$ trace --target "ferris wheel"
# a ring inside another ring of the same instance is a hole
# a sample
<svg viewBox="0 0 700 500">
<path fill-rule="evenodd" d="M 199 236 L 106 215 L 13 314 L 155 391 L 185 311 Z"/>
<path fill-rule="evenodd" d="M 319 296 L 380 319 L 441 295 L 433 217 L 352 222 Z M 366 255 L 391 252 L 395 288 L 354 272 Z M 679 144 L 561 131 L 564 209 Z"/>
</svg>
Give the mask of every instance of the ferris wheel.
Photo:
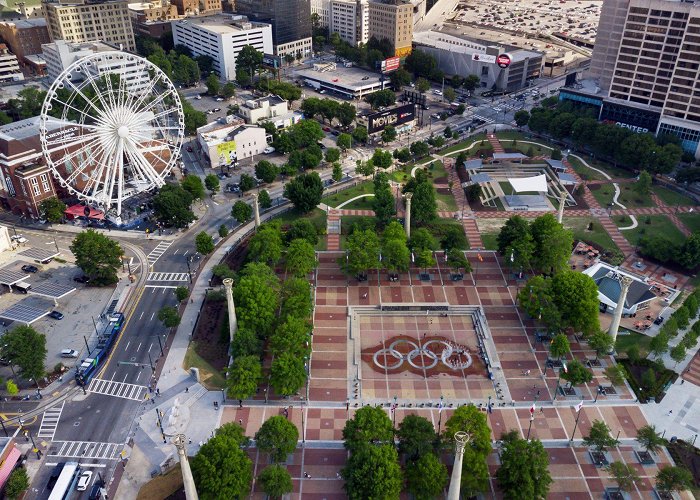
<svg viewBox="0 0 700 500">
<path fill-rule="evenodd" d="M 133 195 L 164 185 L 166 178 L 179 158 L 184 135 L 184 114 L 178 91 L 165 73 L 149 61 L 131 54 L 114 51 L 90 55 L 75 62 L 65 69 L 52 84 L 43 103 L 40 119 L 40 138 L 44 156 L 59 184 L 88 205 L 102 208 L 114 222 L 121 225 L 123 202 Z"/>
</svg>

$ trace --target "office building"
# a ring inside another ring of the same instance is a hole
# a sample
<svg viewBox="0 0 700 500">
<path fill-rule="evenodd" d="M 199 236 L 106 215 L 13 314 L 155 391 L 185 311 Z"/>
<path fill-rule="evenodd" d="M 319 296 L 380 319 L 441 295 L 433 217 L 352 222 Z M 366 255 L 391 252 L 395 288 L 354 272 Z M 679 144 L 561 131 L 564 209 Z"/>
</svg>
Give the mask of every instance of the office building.
<svg viewBox="0 0 700 500">
<path fill-rule="evenodd" d="M 447 75 L 476 75 L 480 77 L 480 87 L 512 92 L 526 87 L 529 81 L 540 76 L 544 62 L 544 53 L 513 47 L 493 44 L 486 45 L 481 41 L 466 37 L 460 30 L 445 27 L 440 31 L 417 32 L 414 36 L 415 47 L 431 55 L 436 59 L 439 69 Z"/>
<path fill-rule="evenodd" d="M 310 0 L 310 9 L 311 15 L 317 14 L 319 19 L 319 27 L 325 28 L 329 28 L 330 24 L 330 6 L 331 0 Z"/>
<path fill-rule="evenodd" d="M 225 117 L 215 122 L 210 123 L 197 129 L 197 137 L 198 143 L 205 157 L 209 159 L 209 167 L 214 168 L 228 166 L 234 163 L 263 153 L 268 144 L 266 132 L 264 128 L 252 125 L 243 125 L 240 121 L 231 123 Z"/>
<path fill-rule="evenodd" d="M 200 15 L 218 13 L 222 12 L 222 4 L 221 0 L 171 0 L 172 5 L 176 6 L 179 16 L 185 16 Z"/>
<path fill-rule="evenodd" d="M 392 43 L 396 56 L 402 57 L 407 55 L 411 52 L 413 37 L 413 5 L 407 0 L 374 0 L 369 2 L 369 28 L 368 32 L 369 38 L 374 37 L 378 40 L 387 39 Z"/>
<path fill-rule="evenodd" d="M 46 21 L 44 18 L 33 18 L 24 20 L 11 22 L 0 22 L 0 37 L 9 48 L 12 53 L 24 64 L 26 56 L 40 54 L 42 44 L 49 43 L 50 39 Z"/>
<path fill-rule="evenodd" d="M 700 158 L 700 5 L 692 2 L 665 0 L 606 0 L 603 7 L 588 80 L 580 81 L 576 88 L 567 88 L 559 95 L 563 99 L 568 99 L 596 109 L 600 120 L 616 124 L 637 132 L 668 133 L 678 136 L 684 149 Z"/>
<path fill-rule="evenodd" d="M 355 46 L 361 43 L 366 44 L 369 38 L 369 6 L 366 0 L 331 0 L 330 3 L 329 20 L 330 18 L 329 31 L 338 33 L 343 40 Z"/>
<path fill-rule="evenodd" d="M 102 1 L 80 0 L 52 0 L 42 3 L 44 14 L 48 22 L 49 33 L 52 40 L 65 40 L 78 43 L 101 40 L 122 47 L 126 50 L 132 51 L 136 50 L 134 35 L 129 14 L 128 3 L 124 0 L 108 0 Z"/>
<path fill-rule="evenodd" d="M 287 54 L 295 55 L 295 50 L 301 51 L 302 55 L 310 54 L 312 29 L 310 17 L 311 13 L 310 0 L 236 0 L 236 12 L 246 16 L 253 21 L 268 23 L 272 26 L 272 37 L 276 55 L 283 56 Z"/>
<path fill-rule="evenodd" d="M 247 100 L 240 107 L 238 114 L 242 116 L 248 124 L 256 124 L 262 121 L 268 121 L 274 124 L 278 129 L 285 128 L 299 122 L 302 118 L 302 114 L 289 111 L 287 101 L 276 95 L 268 95 L 268 96 Z"/>
<path fill-rule="evenodd" d="M 264 23 L 251 22 L 241 15 L 217 14 L 213 15 L 188 18 L 172 22 L 173 37 L 175 45 L 182 45 L 188 47 L 194 55 L 207 55 L 213 58 L 213 67 L 220 77 L 230 80 L 234 80 L 236 76 L 236 59 L 243 46 L 250 45 L 259 51 L 268 54 L 273 54 L 272 34 L 271 25 Z"/>
<path fill-rule="evenodd" d="M 133 29 L 136 35 L 151 36 L 149 37 L 158 38 L 164 34 L 171 31 L 171 21 L 179 19 L 180 16 L 176 5 L 170 3 L 166 0 L 158 0 L 151 2 L 128 3 L 128 7 Z"/>
<path fill-rule="evenodd" d="M 0 44 L 0 82 L 15 82 L 24 80 L 24 75 L 20 69 L 17 57 L 11 53 L 5 44 Z"/>
</svg>

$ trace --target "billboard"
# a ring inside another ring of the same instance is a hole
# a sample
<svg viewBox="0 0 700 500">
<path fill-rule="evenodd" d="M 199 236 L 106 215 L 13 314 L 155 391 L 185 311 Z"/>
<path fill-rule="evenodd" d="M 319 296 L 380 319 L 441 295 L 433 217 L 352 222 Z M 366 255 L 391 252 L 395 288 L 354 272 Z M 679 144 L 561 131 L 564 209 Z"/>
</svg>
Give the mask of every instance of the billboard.
<svg viewBox="0 0 700 500">
<path fill-rule="evenodd" d="M 496 56 L 492 55 L 474 53 L 473 55 L 472 53 L 472 61 L 476 61 L 485 63 L 490 64 L 495 64 L 496 62 Z"/>
<path fill-rule="evenodd" d="M 216 150 L 219 161 L 219 165 L 224 165 L 228 164 L 232 162 L 236 159 L 237 155 L 236 150 L 236 145 L 235 141 L 227 141 L 221 143 L 216 146 Z"/>
<path fill-rule="evenodd" d="M 370 115 L 367 117 L 368 123 L 368 132 L 371 134 L 381 131 L 388 125 L 396 126 L 415 120 L 415 105 L 411 103 Z"/>
<path fill-rule="evenodd" d="M 381 62 L 381 70 L 383 73 L 390 72 L 397 70 L 400 66 L 400 57 L 392 57 L 386 59 Z"/>
<path fill-rule="evenodd" d="M 281 67 L 281 56 L 269 54 L 263 54 L 263 65 L 275 69 Z"/>
<path fill-rule="evenodd" d="M 496 60 L 497 65 L 501 68 L 507 68 L 511 63 L 511 56 L 508 54 L 503 53 L 499 55 Z"/>
</svg>

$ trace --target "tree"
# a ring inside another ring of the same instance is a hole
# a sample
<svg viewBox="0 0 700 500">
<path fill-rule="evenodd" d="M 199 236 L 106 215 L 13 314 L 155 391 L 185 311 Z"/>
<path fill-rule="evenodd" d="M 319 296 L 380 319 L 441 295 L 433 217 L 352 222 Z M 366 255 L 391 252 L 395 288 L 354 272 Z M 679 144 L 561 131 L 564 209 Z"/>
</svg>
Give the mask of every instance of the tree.
<svg viewBox="0 0 700 500">
<path fill-rule="evenodd" d="M 217 75 L 215 73 L 211 73 L 207 78 L 205 82 L 207 89 L 207 93 L 212 96 L 217 96 L 220 91 L 220 82 Z"/>
<path fill-rule="evenodd" d="M 279 304 L 279 280 L 272 270 L 266 265 L 261 263 L 249 263 L 243 269 L 233 291 L 239 328 L 246 328 L 258 332 L 264 339 L 270 331 L 276 319 L 276 314 Z"/>
<path fill-rule="evenodd" d="M 236 59 L 236 68 L 246 68 L 251 77 L 255 74 L 258 68 L 262 66 L 263 60 L 263 53 L 258 51 L 252 45 L 246 45 L 240 51 Z"/>
<path fill-rule="evenodd" d="M 515 122 L 518 127 L 522 127 L 526 125 L 528 123 L 530 116 L 529 112 L 526 110 L 519 110 L 515 112 L 514 117 Z"/>
<path fill-rule="evenodd" d="M 257 480 L 260 484 L 263 491 L 271 498 L 281 498 L 285 495 L 293 491 L 293 484 L 291 476 L 285 467 L 280 465 L 269 465 L 258 475 Z"/>
<path fill-rule="evenodd" d="M 337 148 L 328 148 L 325 153 L 325 161 L 329 163 L 334 163 L 339 161 L 340 159 L 340 150 Z"/>
<path fill-rule="evenodd" d="M 240 431 L 230 431 L 229 427 L 234 426 L 240 429 L 237 424 L 226 424 L 217 430 L 215 436 L 202 445 L 197 453 L 190 461 L 191 468 L 199 496 L 201 499 L 234 498 L 243 498 L 248 495 L 253 478 L 252 463 L 249 457 L 241 447 L 245 442 Z"/>
<path fill-rule="evenodd" d="M 218 177 L 214 174 L 208 174 L 205 178 L 204 183 L 206 187 L 211 193 L 212 195 L 219 191 L 220 187 L 220 182 Z"/>
<path fill-rule="evenodd" d="M 447 467 L 441 463 L 438 457 L 433 453 L 426 453 L 414 462 L 409 462 L 406 466 L 406 473 L 407 489 L 413 496 L 417 500 L 430 500 L 435 498 L 439 498 L 448 481 Z"/>
<path fill-rule="evenodd" d="M 504 439 L 500 459 L 501 465 L 496 474 L 498 483 L 506 498 L 519 499 L 544 499 L 548 496 L 549 488 L 553 481 L 548 469 L 549 457 L 541 442 L 534 439 L 530 441 L 515 436 Z"/>
<path fill-rule="evenodd" d="M 455 90 L 451 87 L 447 87 L 444 91 L 444 97 L 447 102 L 453 102 L 456 98 L 456 94 Z"/>
<path fill-rule="evenodd" d="M 379 240 L 375 232 L 369 229 L 367 230 L 357 230 L 347 237 L 345 247 L 347 252 L 346 271 L 351 274 L 356 275 L 365 272 L 370 269 L 377 268 L 379 263 Z"/>
<path fill-rule="evenodd" d="M 281 290 L 281 300 L 282 304 L 280 317 L 288 317 L 293 316 L 299 318 L 305 319 L 309 318 L 313 309 L 313 303 L 310 283 L 306 280 L 302 278 L 288 278 L 283 282 Z"/>
<path fill-rule="evenodd" d="M 550 293 L 561 316 L 561 328 L 573 327 L 575 331 L 589 335 L 600 330 L 600 325 L 598 317 L 599 309 L 598 288 L 594 280 L 589 275 L 567 269 L 558 273 L 552 278 L 550 283 L 551 289 Z"/>
<path fill-rule="evenodd" d="M 562 333 L 559 333 L 552 339 L 549 347 L 550 353 L 554 358 L 560 359 L 565 356 L 570 352 L 570 344 L 568 339 L 566 335 Z"/>
<path fill-rule="evenodd" d="M 229 233 L 229 229 L 228 228 L 225 224 L 221 224 L 218 229 L 218 233 L 221 238 L 225 238 Z"/>
<path fill-rule="evenodd" d="M 200 177 L 193 174 L 191 174 L 186 176 L 181 182 L 181 186 L 191 195 L 194 200 L 204 198 L 204 186 Z"/>
<path fill-rule="evenodd" d="M 472 74 L 467 76 L 464 80 L 463 87 L 472 93 L 480 85 L 481 81 L 480 76 Z"/>
<path fill-rule="evenodd" d="M 421 182 L 417 185 L 413 194 L 411 209 L 412 213 L 412 219 L 417 225 L 431 223 L 437 216 L 437 205 L 435 189 L 429 181 Z"/>
<path fill-rule="evenodd" d="M 16 383 L 12 380 L 7 380 L 5 384 L 7 393 L 11 396 L 15 396 L 19 393 L 19 389 Z"/>
<path fill-rule="evenodd" d="M 413 414 L 408 414 L 402 421 L 396 434 L 399 441 L 398 449 L 400 454 L 405 455 L 407 461 L 415 461 L 427 454 L 431 454 L 433 450 L 437 436 L 433 424 L 424 417 Z"/>
<path fill-rule="evenodd" d="M 489 474 L 486 460 L 491 452 L 491 432 L 487 424 L 487 417 L 475 405 L 469 404 L 456 409 L 452 416 L 447 420 L 444 433 L 448 436 L 452 436 L 460 430 L 470 435 L 470 440 L 464 451 L 462 480 L 461 485 L 462 494 L 466 497 L 474 496 L 488 488 L 488 480 Z"/>
<path fill-rule="evenodd" d="M 22 466 L 13 470 L 9 476 L 5 486 L 4 491 L 6 497 L 13 500 L 19 498 L 22 494 L 22 493 L 28 489 L 30 484 L 28 475 L 26 471 Z"/>
<path fill-rule="evenodd" d="M 232 207 L 231 214 L 238 222 L 242 224 L 246 222 L 251 219 L 252 215 L 253 209 L 250 205 L 243 201 L 237 201 Z"/>
<path fill-rule="evenodd" d="M 215 248 L 212 236 L 207 233 L 203 231 L 198 233 L 195 239 L 195 245 L 197 252 L 203 255 L 206 255 L 212 252 Z"/>
<path fill-rule="evenodd" d="M 167 225 L 171 225 L 177 228 L 182 228 L 186 227 L 195 220 L 195 216 L 190 207 L 192 203 L 193 199 L 191 194 L 179 185 L 165 184 L 160 190 L 153 200 L 153 205 L 155 214 L 158 220 Z"/>
<path fill-rule="evenodd" d="M 687 237 L 676 253 L 675 260 L 686 269 L 690 270 L 700 265 L 700 233 L 696 232 Z"/>
<path fill-rule="evenodd" d="M 261 451 L 269 454 L 273 462 L 278 463 L 284 462 L 289 454 L 291 454 L 296 448 L 299 435 L 298 431 L 295 425 L 282 415 L 277 415 L 271 417 L 265 421 L 255 435 L 256 446 Z"/>
<path fill-rule="evenodd" d="M 457 274 L 461 268 L 466 273 L 471 273 L 472 268 L 470 263 L 465 256 L 463 251 L 457 248 L 450 248 L 447 252 L 447 258 L 446 262 L 450 269 L 454 270 Z"/>
<path fill-rule="evenodd" d="M 180 303 L 186 299 L 189 295 L 189 290 L 187 287 L 183 286 L 179 286 L 174 289 L 174 293 L 176 297 L 177 302 Z"/>
<path fill-rule="evenodd" d="M 220 91 L 222 97 L 226 99 L 230 99 L 236 95 L 236 88 L 234 84 L 230 82 L 226 82 L 223 86 Z"/>
<path fill-rule="evenodd" d="M 371 105 L 374 110 L 380 107 L 385 107 L 393 105 L 396 101 L 396 97 L 395 92 L 389 89 L 380 90 L 366 96 L 365 99 Z"/>
<path fill-rule="evenodd" d="M 354 141 L 360 143 L 365 143 L 368 138 L 368 132 L 367 128 L 363 125 L 358 125 L 353 129 L 351 137 L 351 141 Z M 351 144 L 345 149 L 349 149 Z M 340 136 L 337 137 L 340 138 Z"/>
<path fill-rule="evenodd" d="M 611 336 L 607 332 L 599 330 L 593 334 L 586 338 L 590 348 L 596 352 L 596 361 L 600 355 L 606 354 L 612 351 L 614 342 Z"/>
<path fill-rule="evenodd" d="M 512 255 L 511 267 L 526 269 L 530 267 L 535 247 L 533 238 L 530 230 L 529 225 L 525 219 L 519 216 L 513 216 L 508 219 L 497 236 L 498 248 L 500 254 L 510 260 Z"/>
<path fill-rule="evenodd" d="M 117 242 L 98 232 L 89 229 L 78 234 L 70 245 L 70 249 L 76 260 L 76 264 L 90 280 L 91 285 L 111 285 L 118 282 L 117 271 L 121 266 L 124 252 Z"/>
<path fill-rule="evenodd" d="M 372 207 L 380 227 L 383 227 L 389 223 L 396 212 L 395 207 L 395 201 L 388 181 L 388 177 L 385 173 L 380 173 L 375 176 L 374 183 L 374 197 L 372 200 Z"/>
<path fill-rule="evenodd" d="M 281 259 L 283 248 L 282 235 L 278 223 L 267 223 L 260 226 L 255 234 L 251 239 L 248 246 L 249 252 L 249 259 L 252 261 L 265 263 L 269 265 L 274 265 Z"/>
<path fill-rule="evenodd" d="M 180 323 L 180 318 L 176 307 L 168 306 L 163 306 L 159 311 L 157 317 L 163 324 L 167 328 L 172 328 L 178 326 Z"/>
<path fill-rule="evenodd" d="M 676 365 L 685 359 L 687 353 L 685 345 L 682 342 L 674 347 L 670 351 L 670 355 L 672 359 L 676 362 Z"/>
<path fill-rule="evenodd" d="M 233 362 L 228 369 L 228 375 L 226 381 L 227 394 L 229 398 L 236 399 L 246 399 L 255 394 L 258 387 L 263 378 L 262 371 L 262 366 L 258 355 L 247 355 L 234 358 Z"/>
<path fill-rule="evenodd" d="M 390 78 L 390 82 L 392 87 L 395 91 L 400 91 L 403 86 L 410 84 L 411 80 L 411 74 L 403 68 L 399 68 L 391 74 Z"/>
<path fill-rule="evenodd" d="M 639 481 L 640 479 L 636 471 L 632 466 L 620 461 L 615 461 L 605 468 L 610 474 L 610 478 L 614 480 L 618 485 L 619 491 L 625 492 L 626 491 L 631 491 L 634 487 L 634 483 Z"/>
<path fill-rule="evenodd" d="M 649 195 L 651 191 L 652 182 L 652 178 L 650 174 L 646 170 L 642 170 L 639 175 L 637 181 L 634 185 L 634 188 L 637 193 L 643 196 Z"/>
<path fill-rule="evenodd" d="M 616 385 L 622 385 L 626 377 L 626 373 L 624 367 L 620 364 L 615 364 L 607 367 L 604 371 L 605 377 L 609 380 L 611 384 Z"/>
<path fill-rule="evenodd" d="M 424 78 L 421 77 L 417 79 L 415 83 L 415 87 L 419 92 L 423 93 L 427 92 L 430 88 L 430 82 Z"/>
<path fill-rule="evenodd" d="M 338 161 L 333 164 L 332 173 L 332 178 L 335 182 L 339 182 L 341 181 L 343 177 L 343 173 L 341 165 Z"/>
<path fill-rule="evenodd" d="M 38 380 L 45 375 L 44 365 L 47 353 L 46 344 L 46 337 L 28 325 L 19 325 L 8 331 L 3 335 L 0 350 L 2 357 L 10 362 L 10 364 L 19 367 L 22 378 Z"/>
<path fill-rule="evenodd" d="M 584 437 L 583 442 L 586 446 L 594 448 L 598 452 L 604 452 L 609 448 L 617 446 L 620 442 L 611 436 L 609 427 L 602 421 L 598 420 L 594 420 L 588 435 Z"/>
<path fill-rule="evenodd" d="M 411 153 L 416 159 L 421 158 L 426 156 L 430 153 L 430 148 L 428 144 L 422 141 L 418 141 L 411 143 L 409 148 Z"/>
<path fill-rule="evenodd" d="M 530 226 L 535 246 L 533 257 L 534 264 L 542 271 L 549 272 L 556 272 L 567 268 L 569 259 L 573 245 L 573 235 L 571 231 L 565 229 L 556 219 L 552 214 L 546 214 L 535 219 Z"/>
<path fill-rule="evenodd" d="M 398 272 L 407 272 L 410 266 L 410 253 L 406 245 L 406 240 L 393 239 L 383 243 L 382 249 L 382 263 L 384 268 L 389 271 Z"/>
<path fill-rule="evenodd" d="M 561 373 L 561 378 L 569 382 L 571 386 L 579 385 L 583 383 L 589 383 L 593 378 L 592 372 L 588 369 L 578 360 L 575 359 L 567 364 L 567 370 Z"/>
<path fill-rule="evenodd" d="M 317 264 L 314 248 L 306 239 L 295 239 L 290 243 L 286 253 L 285 261 L 285 265 L 287 272 L 295 276 L 301 277 L 306 276 L 313 271 Z"/>
<path fill-rule="evenodd" d="M 242 173 L 239 182 L 239 186 L 242 192 L 246 192 L 254 188 L 256 185 L 255 179 L 250 174 Z"/>
<path fill-rule="evenodd" d="M 297 176 L 291 181 L 286 184 L 284 190 L 284 196 L 290 200 L 294 205 L 296 209 L 303 213 L 307 213 L 313 209 L 320 203 L 323 192 L 323 186 L 319 175 L 315 172 L 308 174 L 302 174 Z"/>
<path fill-rule="evenodd" d="M 437 245 L 434 239 L 430 233 L 426 228 L 420 228 L 412 232 L 410 240 L 408 242 L 408 247 L 413 251 L 417 251 L 426 249 L 431 250 L 437 249 Z"/>
<path fill-rule="evenodd" d="M 337 135 L 336 144 L 339 149 L 344 152 L 352 147 L 352 142 L 353 138 L 350 134 L 344 133 Z"/>
<path fill-rule="evenodd" d="M 381 135 L 381 137 L 382 141 L 386 144 L 390 143 L 396 140 L 398 134 L 397 133 L 395 127 L 389 125 L 387 126 L 386 126 Z"/>
<path fill-rule="evenodd" d="M 303 239 L 310 243 L 314 247 L 318 242 L 318 231 L 312 222 L 309 219 L 301 218 L 293 221 L 285 236 L 288 242 L 294 241 L 296 239 Z"/>
<path fill-rule="evenodd" d="M 414 50 L 406 59 L 405 64 L 407 69 L 415 74 L 415 75 L 420 77 L 431 78 L 436 75 L 436 73 L 438 66 L 436 59 L 429 53 L 419 50 Z"/>
<path fill-rule="evenodd" d="M 270 208 L 272 205 L 272 201 L 268 192 L 268 191 L 263 189 L 259 191 L 258 195 L 258 199 L 259 207 L 264 210 Z"/>
<path fill-rule="evenodd" d="M 270 162 L 266 160 L 260 160 L 255 167 L 255 176 L 259 179 L 266 183 L 272 183 L 275 179 L 279 173 L 278 169 L 275 165 Z"/>
<path fill-rule="evenodd" d="M 344 488 L 349 498 L 353 500 L 376 498 L 380 498 L 388 500 L 399 498 L 403 480 L 396 450 L 391 443 L 379 446 L 365 446 L 352 453 L 341 473 L 345 481 Z"/>
<path fill-rule="evenodd" d="M 668 336 L 665 332 L 661 331 L 650 341 L 649 347 L 650 351 L 655 357 L 660 358 L 663 354 L 669 350 L 669 340 Z"/>
<path fill-rule="evenodd" d="M 645 451 L 650 452 L 655 454 L 661 451 L 663 447 L 667 446 L 668 442 L 658 433 L 654 425 L 646 425 L 638 429 L 636 439 L 645 450 Z"/>
<path fill-rule="evenodd" d="M 347 421 L 342 433 L 345 447 L 353 454 L 370 445 L 393 444 L 393 429 L 392 422 L 384 410 L 380 407 L 369 406 L 365 406 L 357 410 L 353 418 Z"/>
<path fill-rule="evenodd" d="M 308 356 L 310 349 L 309 347 L 312 327 L 307 317 L 289 315 L 271 336 L 269 343 L 270 352 L 276 356 L 288 352 L 298 357 Z"/>
<path fill-rule="evenodd" d="M 54 196 L 41 201 L 39 207 L 39 213 L 45 220 L 51 223 L 57 223 L 63 220 L 65 211 L 67 207 L 67 205 Z"/>
<path fill-rule="evenodd" d="M 272 363 L 270 373 L 270 384 L 277 395 L 284 396 L 289 396 L 295 394 L 307 381 L 306 360 L 294 355 L 293 353 L 285 352 L 275 357 Z"/>
<path fill-rule="evenodd" d="M 548 328 L 552 332 L 558 331 L 558 326 L 560 322 L 560 314 L 551 295 L 551 288 L 548 280 L 539 275 L 535 275 L 527 281 L 526 286 L 521 289 L 518 296 L 519 303 L 531 318 L 535 318 L 542 321 Z"/>
<path fill-rule="evenodd" d="M 30 86 L 19 91 L 16 98 L 10 99 L 7 103 L 9 112 L 15 119 L 20 120 L 29 118 L 40 115 L 43 102 L 46 96 L 46 91 L 42 91 L 38 87 Z"/>
<path fill-rule="evenodd" d="M 693 486 L 693 476 L 686 468 L 673 466 L 663 466 L 658 470 L 656 477 L 656 487 L 658 491 L 664 494 L 669 495 L 674 492 L 677 492 L 688 489 Z"/>
</svg>

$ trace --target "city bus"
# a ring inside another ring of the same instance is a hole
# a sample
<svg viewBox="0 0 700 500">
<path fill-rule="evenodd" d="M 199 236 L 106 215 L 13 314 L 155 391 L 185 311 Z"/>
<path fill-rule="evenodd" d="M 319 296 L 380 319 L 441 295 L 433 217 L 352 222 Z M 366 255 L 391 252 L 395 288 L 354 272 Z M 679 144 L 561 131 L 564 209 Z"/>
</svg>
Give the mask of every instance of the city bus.
<svg viewBox="0 0 700 500">
<path fill-rule="evenodd" d="M 80 471 L 78 462 L 66 462 L 59 477 L 51 491 L 51 493 L 48 500 L 62 500 L 71 499 L 74 489 Z"/>
</svg>

